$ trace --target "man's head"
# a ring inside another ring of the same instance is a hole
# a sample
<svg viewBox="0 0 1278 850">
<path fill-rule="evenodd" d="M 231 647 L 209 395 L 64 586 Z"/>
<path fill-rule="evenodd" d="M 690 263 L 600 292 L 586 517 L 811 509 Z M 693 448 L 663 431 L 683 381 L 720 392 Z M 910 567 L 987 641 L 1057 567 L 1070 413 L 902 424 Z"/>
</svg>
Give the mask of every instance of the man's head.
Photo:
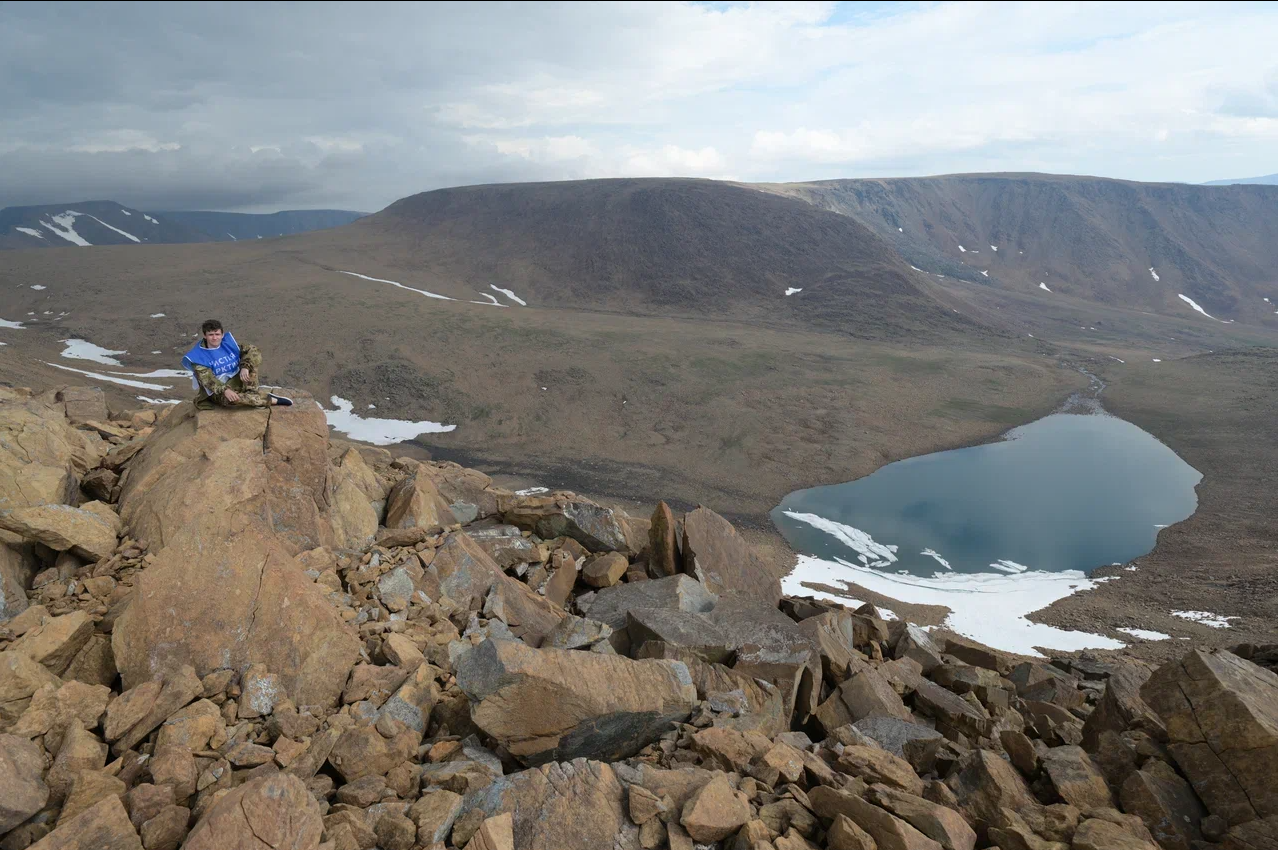
<svg viewBox="0 0 1278 850">
<path fill-rule="evenodd" d="M 223 327 L 220 321 L 215 319 L 208 319 L 202 323 L 202 334 L 204 343 L 207 348 L 216 348 L 220 346 L 224 333 Z"/>
</svg>

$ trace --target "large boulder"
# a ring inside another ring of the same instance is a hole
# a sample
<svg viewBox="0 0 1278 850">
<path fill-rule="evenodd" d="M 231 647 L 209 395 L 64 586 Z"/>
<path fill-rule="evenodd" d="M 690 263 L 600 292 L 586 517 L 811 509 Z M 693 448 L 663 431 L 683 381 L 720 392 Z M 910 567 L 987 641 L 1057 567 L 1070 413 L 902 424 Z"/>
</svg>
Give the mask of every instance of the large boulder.
<svg viewBox="0 0 1278 850">
<path fill-rule="evenodd" d="M 549 495 L 520 497 L 504 510 L 504 520 L 522 529 L 531 531 L 545 540 L 565 536 L 574 539 L 591 552 L 619 551 L 629 552 L 631 548 L 622 518 L 616 511 L 571 493 L 557 492 Z"/>
<path fill-rule="evenodd" d="M 682 557 L 684 571 L 696 577 L 716 594 L 740 596 L 775 606 L 781 597 L 779 576 L 769 569 L 728 521 L 708 508 L 700 507 L 685 516 L 683 524 Z"/>
<path fill-rule="evenodd" d="M 114 553 L 117 541 L 116 529 L 98 513 L 66 505 L 48 505 L 0 509 L 0 528 L 18 535 L 27 540 L 40 543 L 56 551 L 69 551 L 92 562 L 108 558 Z"/>
<path fill-rule="evenodd" d="M 334 705 L 361 650 L 358 638 L 276 538 L 251 530 L 227 540 L 207 541 L 201 548 L 166 547 L 151 566 L 138 576 L 134 597 L 113 628 L 112 649 L 126 689 L 155 678 L 166 677 L 186 665 L 192 665 L 199 677 L 225 667 L 243 671 L 255 663 L 278 675 L 287 694 L 298 705 Z"/>
<path fill-rule="evenodd" d="M 639 829 L 626 816 L 625 792 L 612 768 L 606 763 L 579 758 L 569 762 L 553 763 L 505 776 L 466 796 L 462 807 L 463 815 L 479 810 L 486 818 L 509 812 L 513 816 L 514 845 L 521 850 L 563 850 L 567 848 L 615 848 L 619 850 L 637 850 Z"/>
<path fill-rule="evenodd" d="M 57 401 L 61 402 L 67 418 L 71 424 L 75 425 L 93 421 L 105 422 L 110 418 L 103 390 L 99 387 L 70 386 L 57 391 L 55 397 Z"/>
<path fill-rule="evenodd" d="M 1083 810 L 1095 808 L 1113 808 L 1114 801 L 1105 777 L 1089 756 L 1080 746 L 1067 745 L 1050 749 L 1042 755 L 1042 767 L 1058 796 L 1065 802 Z"/>
<path fill-rule="evenodd" d="M 0 624 L 26 610 L 28 603 L 27 590 L 36 571 L 36 563 L 34 558 L 29 558 L 23 548 L 7 543 L 0 539 Z"/>
<path fill-rule="evenodd" d="M 77 611 L 58 617 L 53 617 L 30 629 L 9 646 L 8 652 L 22 654 L 42 665 L 58 677 L 63 675 L 94 633 L 94 623 L 85 611 Z"/>
<path fill-rule="evenodd" d="M 6 651 L 0 654 L 0 731 L 7 729 L 26 711 L 34 694 L 47 684 L 56 688 L 60 683 L 59 678 L 43 665 L 28 655 L 21 652 Z"/>
<path fill-rule="evenodd" d="M 1122 785 L 1120 796 L 1123 811 L 1140 817 L 1160 845 L 1167 850 L 1190 850 L 1204 837 L 1199 826 L 1206 812 L 1189 784 L 1166 762 L 1151 758 L 1143 769 L 1133 772 Z"/>
<path fill-rule="evenodd" d="M 1004 808 L 1023 813 L 1037 809 L 1039 804 L 1023 778 L 1009 762 L 986 750 L 973 750 L 963 756 L 946 781 L 966 813 L 971 819 L 979 835 L 983 835 L 990 825 L 998 822 L 1000 809 Z"/>
<path fill-rule="evenodd" d="M 107 795 L 87 809 L 71 817 L 59 820 L 55 829 L 42 839 L 31 846 L 29 850 L 142 850 L 143 846 L 120 797 L 115 795 Z"/>
<path fill-rule="evenodd" d="M 429 477 L 458 522 L 467 523 L 488 517 L 498 513 L 498 493 L 493 490 L 491 478 L 477 470 L 466 468 L 452 462 L 439 461 L 418 464 L 417 477 Z"/>
<path fill-rule="evenodd" d="M 458 684 L 470 700 L 473 722 L 523 762 L 533 764 L 586 757 L 615 761 L 634 754 L 677 722 L 687 718 L 698 699 L 685 664 L 660 660 L 637 661 L 621 656 L 551 649 L 533 649 L 519 642 L 486 640 L 455 662 Z"/>
<path fill-rule="evenodd" d="M 386 527 L 393 529 L 419 528 L 430 534 L 434 534 L 457 522 L 447 503 L 440 494 L 432 478 L 420 473 L 403 479 L 391 490 L 387 500 Z"/>
<path fill-rule="evenodd" d="M 1158 669 L 1141 689 L 1141 697 L 1165 721 L 1172 755 L 1208 809 L 1234 825 L 1278 814 L 1278 721 L 1278 675 L 1225 651 L 1212 652 L 1196 650 Z"/>
<path fill-rule="evenodd" d="M 74 428 L 65 416 L 65 408 L 49 395 L 34 397 L 24 390 L 0 387 L 0 509 L 49 504 L 69 503 L 75 499 L 79 477 L 97 464 L 102 455 L 101 442 Z M 0 541 L 10 539 L 0 532 Z"/>
<path fill-rule="evenodd" d="M 328 428 L 322 409 L 311 399 L 298 395 L 294 407 L 257 410 L 197 410 L 189 401 L 178 405 L 155 429 L 129 464 L 120 495 L 120 512 L 134 536 L 156 552 L 161 547 L 180 544 L 192 552 L 249 527 L 277 536 L 293 553 L 335 544 L 330 514 L 330 467 L 327 455 Z"/>
<path fill-rule="evenodd" d="M 187 850 L 313 850 L 318 847 L 323 829 L 323 822 L 319 805 L 300 779 L 283 773 L 256 778 L 235 788 L 217 801 L 194 827 L 183 846 Z"/>
<path fill-rule="evenodd" d="M 1120 668 L 1107 679 L 1104 694 L 1083 725 L 1081 746 L 1091 754 L 1098 751 L 1103 733 L 1109 731 L 1121 734 L 1129 729 L 1141 730 L 1157 738 L 1164 738 L 1166 733 L 1163 723 L 1141 697 L 1140 689 L 1149 676 L 1144 670 L 1131 666 L 1125 666 Z"/>
<path fill-rule="evenodd" d="M 45 767 L 44 755 L 41 747 L 33 742 L 13 735 L 0 735 L 0 836 L 9 831 L 42 809 L 49 797 L 50 791 L 42 777 Z"/>
<path fill-rule="evenodd" d="M 713 609 L 718 599 L 703 584 L 686 575 L 676 575 L 654 580 L 622 584 L 602 589 L 595 594 L 586 611 L 590 618 L 607 624 L 615 630 L 626 627 L 628 610 L 643 608 L 676 610 L 691 613 L 705 613 Z"/>
<path fill-rule="evenodd" d="M 657 506 L 651 518 L 649 530 L 649 565 L 652 572 L 660 576 L 671 576 L 681 572 L 681 561 L 678 547 L 680 539 L 676 522 L 670 507 L 662 500 Z"/>
</svg>

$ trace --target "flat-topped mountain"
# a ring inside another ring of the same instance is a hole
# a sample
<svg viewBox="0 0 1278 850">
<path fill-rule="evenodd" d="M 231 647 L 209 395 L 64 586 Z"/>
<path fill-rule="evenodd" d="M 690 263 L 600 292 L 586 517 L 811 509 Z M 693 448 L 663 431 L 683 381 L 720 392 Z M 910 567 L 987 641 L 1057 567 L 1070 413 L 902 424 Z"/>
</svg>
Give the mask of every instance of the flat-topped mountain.
<svg viewBox="0 0 1278 850">
<path fill-rule="evenodd" d="M 1278 187 L 1255 185 L 1207 186 L 1143 183 L 1088 177 L 1007 173 L 888 179 L 840 180 L 759 186 L 853 218 L 893 243 L 910 263 L 925 270 L 1027 293 L 1035 291 L 1189 317 L 1199 311 L 1221 320 L 1256 321 L 1272 318 L 1275 309 L 1266 298 L 1278 302 Z"/>
</svg>

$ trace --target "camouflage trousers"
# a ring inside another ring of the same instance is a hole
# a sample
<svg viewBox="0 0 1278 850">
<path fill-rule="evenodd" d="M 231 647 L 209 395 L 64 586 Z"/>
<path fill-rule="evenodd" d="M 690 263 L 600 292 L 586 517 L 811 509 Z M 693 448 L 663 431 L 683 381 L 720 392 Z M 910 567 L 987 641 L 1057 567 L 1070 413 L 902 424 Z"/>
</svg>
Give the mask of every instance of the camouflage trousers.
<svg viewBox="0 0 1278 850">
<path fill-rule="evenodd" d="M 241 348 L 240 367 L 249 369 L 249 377 L 247 381 L 243 380 L 238 372 L 223 384 L 208 367 L 198 365 L 194 367 L 194 375 L 202 390 L 194 401 L 198 409 L 213 409 L 219 407 L 233 408 L 238 407 L 261 408 L 270 407 L 270 402 L 267 394 L 259 389 L 258 383 L 262 357 L 259 349 L 253 345 L 245 345 Z M 238 394 L 238 401 L 232 402 L 226 399 L 224 392 L 229 389 Z"/>
</svg>

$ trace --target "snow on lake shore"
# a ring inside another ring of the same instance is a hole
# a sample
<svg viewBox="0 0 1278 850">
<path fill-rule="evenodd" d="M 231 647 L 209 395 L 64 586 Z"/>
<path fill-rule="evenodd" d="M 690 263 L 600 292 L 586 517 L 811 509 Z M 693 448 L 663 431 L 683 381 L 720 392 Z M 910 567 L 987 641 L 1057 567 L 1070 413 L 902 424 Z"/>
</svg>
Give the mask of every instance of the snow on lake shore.
<svg viewBox="0 0 1278 850">
<path fill-rule="evenodd" d="M 415 422 L 402 420 L 361 417 L 353 411 L 353 403 L 337 396 L 331 396 L 331 403 L 337 408 L 333 410 L 324 409 L 328 423 L 333 429 L 345 434 L 351 438 L 376 445 L 388 445 L 409 440 L 426 433 L 444 433 L 453 431 L 457 426 L 428 421 Z"/>
<path fill-rule="evenodd" d="M 0 328 L 17 329 L 24 329 L 24 325 L 20 322 L 9 321 L 2 318 L 0 318 Z"/>
<path fill-rule="evenodd" d="M 1150 640 L 1154 641 L 1170 639 L 1170 635 L 1155 631 L 1136 628 L 1122 627 L 1117 627 L 1116 631 L 1125 633 L 1142 640 Z"/>
<path fill-rule="evenodd" d="M 840 588 L 851 582 L 867 590 L 909 603 L 946 606 L 952 610 L 943 625 L 953 631 L 997 649 L 1038 657 L 1042 657 L 1035 647 L 1069 651 L 1093 648 L 1117 649 L 1126 644 L 1104 636 L 1030 622 L 1026 616 L 1078 591 L 1094 588 L 1101 580 L 1088 579 L 1081 571 L 1048 572 L 1033 570 L 1016 574 L 990 573 L 938 573 L 930 577 L 890 573 L 838 559 L 832 561 L 801 555 L 793 571 L 782 580 L 783 592 L 790 595 L 811 595 L 841 603 L 847 599 L 808 587 L 804 583 L 818 583 Z"/>
</svg>

